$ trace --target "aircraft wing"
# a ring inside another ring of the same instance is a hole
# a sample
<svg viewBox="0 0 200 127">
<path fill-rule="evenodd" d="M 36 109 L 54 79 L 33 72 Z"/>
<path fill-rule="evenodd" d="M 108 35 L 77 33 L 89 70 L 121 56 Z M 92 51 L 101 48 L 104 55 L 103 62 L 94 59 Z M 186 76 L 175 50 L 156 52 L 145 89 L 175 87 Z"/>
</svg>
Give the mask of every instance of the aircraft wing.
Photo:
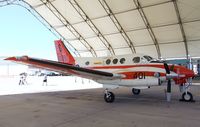
<svg viewBox="0 0 200 127">
<path fill-rule="evenodd" d="M 27 56 L 24 56 L 20 57 L 9 57 L 4 60 L 14 61 L 12 62 L 14 62 L 23 64 L 38 68 L 49 70 L 61 73 L 74 75 L 85 78 L 96 80 L 96 79 L 109 80 L 120 79 L 124 78 L 124 75 L 120 74 L 117 74 L 106 72 L 95 70 L 89 69 L 68 64 L 55 61 L 41 59 L 33 58 Z"/>
</svg>

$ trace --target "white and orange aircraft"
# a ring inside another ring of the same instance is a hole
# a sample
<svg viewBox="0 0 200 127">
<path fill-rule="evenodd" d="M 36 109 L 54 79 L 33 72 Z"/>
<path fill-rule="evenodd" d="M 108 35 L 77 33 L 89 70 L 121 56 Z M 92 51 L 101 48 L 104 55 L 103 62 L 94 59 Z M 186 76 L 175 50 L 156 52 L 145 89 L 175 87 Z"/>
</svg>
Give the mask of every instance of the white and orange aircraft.
<svg viewBox="0 0 200 127">
<path fill-rule="evenodd" d="M 55 43 L 58 61 L 54 61 L 42 59 L 32 58 L 27 56 L 15 57 L 9 57 L 4 60 L 14 61 L 15 62 L 24 64 L 38 68 L 54 71 L 66 74 L 69 74 L 93 80 L 97 82 L 102 84 L 105 88 L 105 93 L 104 98 L 106 102 L 110 103 L 115 100 L 115 95 L 108 90 L 120 87 L 128 87 L 132 88 L 132 92 L 136 95 L 140 93 L 140 89 L 149 88 L 152 86 L 156 86 L 164 84 L 167 84 L 167 101 L 171 101 L 171 81 L 178 85 L 182 88 L 182 101 L 193 101 L 193 96 L 189 91 L 188 93 L 188 88 L 191 84 L 191 78 L 195 76 L 193 71 L 182 66 L 174 65 L 163 62 L 158 61 L 147 55 L 136 54 L 115 56 L 109 57 L 82 57 L 76 58 L 71 55 L 69 51 L 61 40 L 56 40 Z"/>
</svg>

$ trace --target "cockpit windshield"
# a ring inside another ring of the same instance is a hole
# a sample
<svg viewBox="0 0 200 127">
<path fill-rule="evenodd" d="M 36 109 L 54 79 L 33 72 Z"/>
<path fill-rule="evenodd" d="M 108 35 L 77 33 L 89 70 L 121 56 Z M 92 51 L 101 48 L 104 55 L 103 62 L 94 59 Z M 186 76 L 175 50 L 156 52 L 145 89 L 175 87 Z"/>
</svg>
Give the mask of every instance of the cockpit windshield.
<svg viewBox="0 0 200 127">
<path fill-rule="evenodd" d="M 134 63 L 139 63 L 140 61 L 140 57 L 134 57 L 133 60 Z"/>
<path fill-rule="evenodd" d="M 154 59 L 151 57 L 146 55 L 144 56 L 143 57 L 148 61 L 152 61 Z"/>
</svg>

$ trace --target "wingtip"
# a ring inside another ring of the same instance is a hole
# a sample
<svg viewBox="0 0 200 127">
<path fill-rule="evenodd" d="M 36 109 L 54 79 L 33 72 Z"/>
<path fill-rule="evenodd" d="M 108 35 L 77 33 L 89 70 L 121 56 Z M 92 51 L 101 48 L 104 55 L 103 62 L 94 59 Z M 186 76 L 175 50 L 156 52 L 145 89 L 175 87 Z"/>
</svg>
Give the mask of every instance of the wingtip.
<svg viewBox="0 0 200 127">
<path fill-rule="evenodd" d="M 16 57 L 8 57 L 3 60 L 15 61 L 16 59 Z"/>
</svg>

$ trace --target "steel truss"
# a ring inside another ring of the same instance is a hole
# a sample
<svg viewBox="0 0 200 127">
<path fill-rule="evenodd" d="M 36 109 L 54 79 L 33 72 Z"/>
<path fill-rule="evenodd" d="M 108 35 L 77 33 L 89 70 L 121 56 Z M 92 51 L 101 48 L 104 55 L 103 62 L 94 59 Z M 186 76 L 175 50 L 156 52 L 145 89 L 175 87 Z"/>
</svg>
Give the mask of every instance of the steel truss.
<svg viewBox="0 0 200 127">
<path fill-rule="evenodd" d="M 131 41 L 129 37 L 119 22 L 115 15 L 112 11 L 110 7 L 108 5 L 105 0 L 99 0 L 100 3 L 110 18 L 115 25 L 119 32 L 127 43 L 127 44 L 131 50 L 133 52 L 131 53 L 136 53 L 136 51 L 132 41 Z"/>
<path fill-rule="evenodd" d="M 159 58 L 161 58 L 161 54 L 159 45 L 156 37 L 148 20 L 144 12 L 142 7 L 141 6 L 139 1 L 138 0 L 134 0 L 134 4 L 135 4 L 142 19 L 145 25 L 147 30 L 148 30 L 149 34 L 151 37 L 153 41 L 157 51 L 158 57 Z"/>
<path fill-rule="evenodd" d="M 187 59 L 189 59 L 189 55 L 188 48 L 187 40 L 184 29 L 180 14 L 177 3 L 177 0 L 172 0 L 175 8 L 177 17 L 178 19 L 178 23 L 180 27 L 183 40 L 185 46 L 186 54 Z"/>
<path fill-rule="evenodd" d="M 78 39 L 86 48 L 92 55 L 92 56 L 96 57 L 97 56 L 96 52 L 93 48 L 85 39 L 70 23 L 69 22 L 56 8 L 49 0 L 39 0 L 56 16 L 61 22 L 62 22 L 64 26 L 66 26 L 75 37 L 78 38 Z"/>
<path fill-rule="evenodd" d="M 41 16 L 35 9 L 35 8 L 28 4 L 26 1 L 22 0 L 4 0 L 6 1 L 1 1 L 0 3 L 0 7 L 10 5 L 14 5 L 19 6 L 24 8 L 28 11 L 43 25 L 57 38 L 60 39 L 62 39 L 66 45 L 75 56 L 80 56 L 80 54 L 75 47 L 70 44 L 52 25 L 51 26 L 49 22 L 48 24 L 48 21 Z"/>
<path fill-rule="evenodd" d="M 184 30 L 184 24 L 194 22 L 199 22 L 200 20 L 200 19 L 193 20 L 189 21 L 182 21 L 177 3 L 177 0 L 171 0 L 145 6 L 142 6 L 139 1 L 140 0 L 133 0 L 133 1 L 136 6 L 137 7 L 129 10 L 113 13 L 109 6 L 106 2 L 106 0 L 98 0 L 101 5 L 104 9 L 107 14 L 107 15 L 94 18 L 89 18 L 88 16 L 83 10 L 76 0 L 66 0 L 66 2 L 69 2 L 74 8 L 81 17 L 82 17 L 83 21 L 71 24 L 70 24 L 64 16 L 58 10 L 52 3 L 52 2 L 56 0 L 40 0 L 42 3 L 38 5 L 34 6 L 32 6 L 27 3 L 23 0 L 3 0 L 5 1 L 0 1 L 0 7 L 6 5 L 19 5 L 25 8 L 32 14 L 46 27 L 58 38 L 62 38 L 70 48 L 72 48 L 73 53 L 77 56 L 81 56 L 80 55 L 81 50 L 78 50 L 65 39 L 57 30 L 57 28 L 61 27 L 65 27 L 77 38 L 73 40 L 78 40 L 86 47 L 87 51 L 91 52 L 92 56 L 97 56 L 96 51 L 104 51 L 109 50 L 111 55 L 115 55 L 115 49 L 120 49 L 118 48 L 114 49 L 105 37 L 105 36 L 109 35 L 118 34 L 120 33 L 122 37 L 123 37 L 127 44 L 127 46 L 120 48 L 130 48 L 132 52 L 132 53 L 136 53 L 135 47 L 137 47 L 155 45 L 157 51 L 158 57 L 158 58 L 162 57 L 161 51 L 159 46 L 163 44 L 179 43 L 184 42 L 186 54 L 187 58 L 189 54 L 188 47 L 188 41 L 199 41 L 199 39 L 195 40 L 189 40 L 186 38 L 186 34 Z M 166 4 L 168 3 L 173 3 L 176 13 L 175 11 L 177 18 L 177 22 L 162 25 L 152 26 L 150 24 L 144 12 L 144 8 L 146 8 L 158 5 Z M 154 33 L 153 28 L 166 27 L 172 25 L 179 25 L 180 28 L 183 41 L 182 40 L 174 42 L 166 42 L 158 43 L 158 41 Z M 137 10 L 138 11 L 146 27 L 142 28 L 129 30 L 125 31 L 118 20 L 115 15 L 132 11 L 136 11 Z M 132 42 L 127 34 L 127 32 L 137 31 L 139 30 L 148 30 L 149 34 L 151 37 L 154 43 L 153 44 L 141 45 L 136 45 Z M 103 17 L 110 17 L 111 20 L 118 30 L 118 32 L 106 34 L 101 33 L 101 32 L 92 21 L 95 19 L 105 18 Z M 61 26 L 53 26 L 48 23 L 36 10 L 36 8 L 41 6 L 45 6 L 54 14 L 56 18 L 58 18 L 63 25 Z M 89 37 L 83 37 L 73 26 L 76 24 L 82 23 L 84 22 L 88 24 L 88 25 L 95 34 L 95 36 Z M 106 48 L 106 49 L 95 50 L 87 41 L 88 40 L 85 40 L 90 38 L 99 38 Z"/>
<path fill-rule="evenodd" d="M 100 30 L 99 30 L 88 16 L 79 5 L 76 0 L 67 0 L 74 8 L 77 12 L 88 25 L 96 35 L 96 37 L 98 37 L 104 45 L 109 51 L 111 55 L 115 55 L 114 49 L 113 48 L 106 38 L 104 37 Z"/>
</svg>

